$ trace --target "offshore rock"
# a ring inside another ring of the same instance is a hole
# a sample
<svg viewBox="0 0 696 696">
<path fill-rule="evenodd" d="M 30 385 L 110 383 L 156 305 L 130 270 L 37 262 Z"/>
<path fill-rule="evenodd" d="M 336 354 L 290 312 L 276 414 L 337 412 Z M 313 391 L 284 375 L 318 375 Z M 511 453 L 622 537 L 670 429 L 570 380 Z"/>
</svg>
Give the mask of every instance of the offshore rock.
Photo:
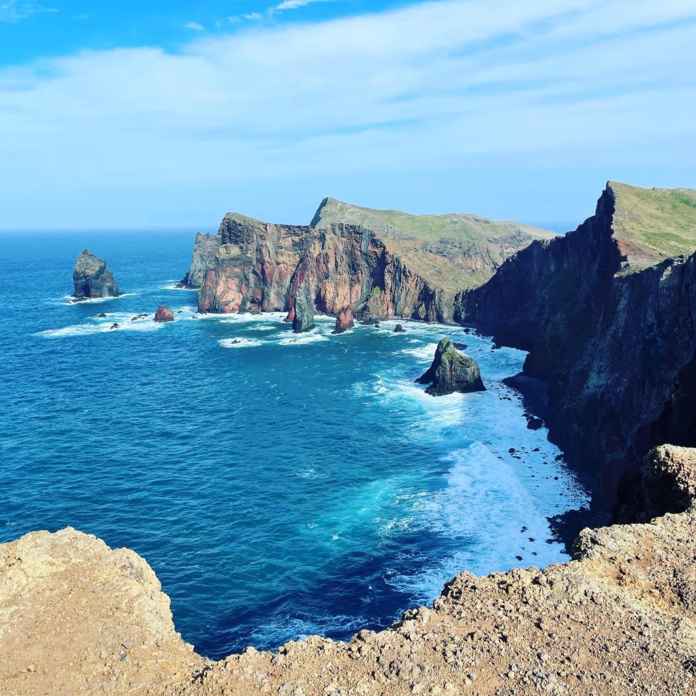
<svg viewBox="0 0 696 696">
<path fill-rule="evenodd" d="M 302 268 L 299 272 L 294 297 L 292 327 L 294 333 L 303 333 L 311 330 L 315 328 L 314 319 L 314 305 L 311 292 L 310 277 L 306 269 Z"/>
<path fill-rule="evenodd" d="M 351 307 L 344 307 L 337 315 L 335 328 L 333 332 L 335 334 L 339 334 L 344 332 L 354 326 L 353 312 Z"/>
<path fill-rule="evenodd" d="M 121 293 L 111 271 L 106 268 L 106 261 L 84 249 L 78 257 L 74 267 L 73 274 L 74 292 L 72 296 L 78 300 L 91 298 L 118 297 Z"/>
<path fill-rule="evenodd" d="M 551 438 L 561 447 L 575 469 L 589 476 L 594 485 L 593 508 L 614 513 L 619 520 L 629 517 L 640 507 L 640 467 L 647 450 L 666 442 L 687 446 L 696 445 L 696 204 L 696 191 L 654 189 L 650 190 L 609 182 L 598 203 L 596 213 L 573 232 L 549 242 L 535 242 L 504 263 L 488 284 L 457 296 L 455 319 L 475 326 L 501 343 L 529 351 L 523 373 L 548 382 L 548 425 Z"/>
<path fill-rule="evenodd" d="M 459 353 L 449 338 L 443 338 L 437 347 L 432 366 L 415 382 L 432 385 L 425 390 L 427 394 L 435 396 L 447 395 L 456 392 L 467 393 L 486 390 L 481 378 L 479 366 L 473 358 Z"/>
<path fill-rule="evenodd" d="M 396 324 L 394 331 L 396 333 L 404 333 L 405 331 L 402 325 L 400 324 Z"/>
<path fill-rule="evenodd" d="M 159 306 L 157 310 L 154 317 L 154 322 L 167 322 L 174 321 L 174 315 L 173 311 L 169 308 L 163 306 Z"/>
<path fill-rule="evenodd" d="M 384 319 L 396 316 L 433 321 L 452 320 L 456 292 L 487 279 L 502 260 L 535 239 L 553 237 L 552 233 L 507 223 L 495 223 L 470 216 L 448 216 L 437 222 L 434 238 L 432 220 L 406 215 L 408 232 L 386 225 L 374 216 L 344 214 L 346 220 L 356 220 L 355 224 L 344 224 L 336 201 L 325 199 L 309 226 L 280 225 L 262 222 L 236 213 L 225 215 L 217 235 L 197 235 L 194 262 L 185 280 L 187 287 L 199 286 L 198 307 L 199 312 L 284 311 L 291 322 L 295 288 L 292 281 L 301 263 L 306 265 L 314 290 L 315 310 L 334 317 L 342 309 L 350 305 L 356 319 L 372 318 Z M 461 245 L 473 236 L 494 240 L 499 252 L 469 254 Z"/>
<path fill-rule="evenodd" d="M 345 643 L 314 636 L 285 644 L 272 653 L 252 649 L 216 662 L 201 657 L 175 632 L 168 600 L 149 565 L 132 551 L 109 549 L 102 541 L 69 528 L 55 533 L 33 532 L 0 548 L 0 692 L 20 696 L 47 694 L 66 696 L 101 693 L 159 696 L 261 696 L 265 694 L 377 694 L 388 696 L 478 694 L 482 696 L 537 696 L 541 693 L 559 696 L 634 696 L 638 694 L 692 694 L 696 685 L 696 571 L 693 560 L 696 555 L 696 451 L 662 446 L 645 461 L 646 489 L 652 493 L 654 481 L 660 481 L 660 495 L 651 497 L 649 522 L 582 530 L 575 545 L 575 560 L 543 569 L 519 568 L 482 577 L 463 572 L 449 582 L 431 608 L 421 607 L 407 611 L 399 622 L 380 632 L 362 631 Z"/>
</svg>

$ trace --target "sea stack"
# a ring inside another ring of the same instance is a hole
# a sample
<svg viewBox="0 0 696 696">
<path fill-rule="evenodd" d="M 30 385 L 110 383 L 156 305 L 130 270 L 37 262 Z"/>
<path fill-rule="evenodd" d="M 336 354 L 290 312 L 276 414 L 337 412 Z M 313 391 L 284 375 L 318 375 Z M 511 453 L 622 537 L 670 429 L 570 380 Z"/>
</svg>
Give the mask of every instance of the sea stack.
<svg viewBox="0 0 696 696">
<path fill-rule="evenodd" d="M 340 334 L 353 327 L 354 323 L 352 308 L 349 306 L 341 309 L 337 316 L 335 328 L 333 332 L 335 334 Z"/>
<path fill-rule="evenodd" d="M 78 301 L 93 298 L 116 297 L 121 294 L 111 271 L 106 268 L 106 261 L 96 256 L 85 249 L 78 257 L 74 267 L 73 275 L 74 289 L 73 297 Z"/>
<path fill-rule="evenodd" d="M 449 338 L 443 338 L 437 347 L 432 365 L 416 382 L 420 384 L 431 384 L 425 391 L 432 396 L 438 396 L 450 394 L 456 392 L 467 393 L 486 390 L 481 378 L 479 366 L 473 358 L 459 353 Z"/>
<path fill-rule="evenodd" d="M 314 319 L 314 303 L 312 299 L 309 274 L 303 269 L 300 273 L 300 279 L 296 290 L 293 307 L 293 314 L 292 325 L 294 333 L 301 333 L 309 331 L 315 328 Z"/>
<path fill-rule="evenodd" d="M 169 308 L 163 306 L 159 306 L 156 312 L 154 319 L 155 322 L 169 322 L 174 321 L 174 315 L 173 311 Z"/>
</svg>

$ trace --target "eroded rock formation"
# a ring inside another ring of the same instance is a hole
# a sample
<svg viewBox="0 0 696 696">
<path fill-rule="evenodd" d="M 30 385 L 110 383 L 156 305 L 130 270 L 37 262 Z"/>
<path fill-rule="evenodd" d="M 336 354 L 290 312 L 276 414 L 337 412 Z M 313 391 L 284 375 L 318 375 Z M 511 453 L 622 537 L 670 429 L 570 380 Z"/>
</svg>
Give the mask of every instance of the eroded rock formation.
<svg viewBox="0 0 696 696">
<path fill-rule="evenodd" d="M 221 244 L 221 238 L 219 234 L 214 235 L 201 233 L 197 233 L 194 246 L 192 264 L 189 270 L 178 285 L 185 288 L 197 289 L 201 287 L 204 281 L 206 270 L 213 265 Z"/>
<path fill-rule="evenodd" d="M 169 322 L 174 321 L 174 312 L 169 308 L 163 306 L 159 306 L 157 310 L 154 317 L 154 322 Z"/>
<path fill-rule="evenodd" d="M 351 307 L 345 307 L 339 311 L 337 315 L 335 328 L 333 332 L 335 334 L 343 333 L 354 326 L 354 320 Z"/>
<path fill-rule="evenodd" d="M 292 312 L 296 285 L 292 282 L 300 264 L 306 264 L 314 291 L 315 310 L 335 317 L 344 307 L 350 307 L 356 318 L 400 316 L 431 321 L 447 321 L 452 319 L 455 293 L 489 277 L 498 263 L 536 238 L 554 236 L 541 230 L 478 219 L 474 220 L 441 220 L 433 237 L 431 221 L 409 216 L 408 234 L 377 224 L 372 217 L 362 218 L 355 224 L 344 224 L 334 209 L 325 200 L 309 226 L 294 226 L 265 223 L 232 212 L 224 217 L 217 235 L 197 235 L 194 262 L 184 281 L 188 287 L 200 285 L 198 307 L 201 312 L 278 311 Z M 464 253 L 452 240 L 482 236 L 485 230 L 490 246 L 498 245 L 498 256 L 477 251 L 474 255 Z M 485 265 L 478 262 L 483 256 L 489 259 Z"/>
<path fill-rule="evenodd" d="M 73 272 L 73 280 L 74 288 L 73 297 L 77 300 L 82 300 L 92 298 L 117 297 L 121 294 L 118 286 L 111 271 L 106 268 L 106 261 L 96 256 L 86 249 L 81 252 L 76 261 Z"/>
<path fill-rule="evenodd" d="M 69 529 L 53 534 L 39 531 L 0 547 L 0 683 L 3 692 L 17 696 L 52 693 L 61 696 L 100 693 L 181 696 L 259 696 L 266 694 L 402 696 L 414 694 L 516 696 L 634 696 L 639 693 L 690 696 L 696 688 L 696 509 L 696 450 L 662 446 L 645 460 L 646 514 L 663 515 L 645 523 L 584 530 L 576 541 L 576 560 L 544 569 L 517 569 L 480 578 L 464 572 L 449 582 L 432 607 L 409 610 L 395 626 L 380 632 L 361 631 L 347 644 L 316 637 L 283 645 L 276 654 L 249 650 L 216 663 L 200 657 L 175 632 L 167 599 L 150 567 L 131 550 L 110 550 L 97 538 Z"/>
<path fill-rule="evenodd" d="M 696 445 L 696 254 L 696 192 L 685 190 L 646 190 L 610 182 L 598 202 L 596 213 L 572 233 L 549 242 L 535 242 L 504 263 L 488 284 L 458 296 L 455 318 L 495 337 L 495 341 L 530 351 L 524 366 L 524 374 L 548 381 L 548 423 L 551 438 L 561 446 L 575 468 L 588 474 L 595 485 L 594 505 L 622 517 L 631 515 L 637 503 L 640 460 L 651 447 L 666 441 L 689 446 Z"/>
<path fill-rule="evenodd" d="M 460 353 L 449 338 L 443 338 L 437 346 L 433 362 L 430 367 L 416 382 L 431 385 L 424 391 L 433 396 L 442 396 L 456 392 L 467 393 L 486 390 L 481 378 L 479 366 L 473 358 Z"/>
<path fill-rule="evenodd" d="M 310 277 L 307 267 L 301 266 L 299 270 L 296 287 L 294 295 L 292 328 L 294 333 L 303 333 L 311 330 L 315 328 L 314 317 L 314 305 L 311 287 Z"/>
</svg>

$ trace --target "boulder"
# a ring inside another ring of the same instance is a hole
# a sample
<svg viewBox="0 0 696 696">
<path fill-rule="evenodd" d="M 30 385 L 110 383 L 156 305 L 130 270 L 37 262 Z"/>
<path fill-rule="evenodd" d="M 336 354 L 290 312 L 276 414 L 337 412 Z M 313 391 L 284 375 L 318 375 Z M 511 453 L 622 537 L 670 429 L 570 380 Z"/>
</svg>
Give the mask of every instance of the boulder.
<svg viewBox="0 0 696 696">
<path fill-rule="evenodd" d="M 405 330 L 401 324 L 397 324 L 394 329 L 394 332 L 397 333 L 401 333 L 405 332 Z"/>
<path fill-rule="evenodd" d="M 333 332 L 335 334 L 339 334 L 344 332 L 354 326 L 352 307 L 348 306 L 340 310 L 337 316 L 335 328 Z"/>
<path fill-rule="evenodd" d="M 155 322 L 163 322 L 174 321 L 174 314 L 172 310 L 164 306 L 160 306 L 157 310 L 154 319 Z"/>
<path fill-rule="evenodd" d="M 294 333 L 301 333 L 309 331 L 315 328 L 314 319 L 314 304 L 311 293 L 310 281 L 309 274 L 305 271 L 301 271 L 294 300 L 292 326 Z"/>
<path fill-rule="evenodd" d="M 380 324 L 379 319 L 370 317 L 371 318 L 367 318 L 362 321 L 362 325 L 379 327 Z"/>
<path fill-rule="evenodd" d="M 449 394 L 456 392 L 466 393 L 486 390 L 481 378 L 479 366 L 473 358 L 459 353 L 449 338 L 444 338 L 438 345 L 432 365 L 416 382 L 422 384 L 431 384 L 426 390 L 429 395 L 437 396 Z"/>
<path fill-rule="evenodd" d="M 106 268 L 106 261 L 96 256 L 85 249 L 78 257 L 74 267 L 73 274 L 74 291 L 73 296 L 76 300 L 82 300 L 90 298 L 116 297 L 121 294 L 111 271 Z"/>
</svg>

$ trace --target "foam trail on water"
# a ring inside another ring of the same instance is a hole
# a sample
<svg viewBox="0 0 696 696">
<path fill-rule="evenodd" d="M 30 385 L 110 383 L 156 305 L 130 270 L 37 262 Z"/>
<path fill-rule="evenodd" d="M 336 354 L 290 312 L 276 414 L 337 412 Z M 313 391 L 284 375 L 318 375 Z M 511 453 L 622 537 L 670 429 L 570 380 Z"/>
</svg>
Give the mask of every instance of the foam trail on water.
<svg viewBox="0 0 696 696">
<path fill-rule="evenodd" d="M 263 341 L 254 339 L 240 338 L 228 338 L 219 340 L 218 343 L 221 347 L 234 349 L 235 348 L 244 348 L 257 347 L 263 345 Z"/>
</svg>

